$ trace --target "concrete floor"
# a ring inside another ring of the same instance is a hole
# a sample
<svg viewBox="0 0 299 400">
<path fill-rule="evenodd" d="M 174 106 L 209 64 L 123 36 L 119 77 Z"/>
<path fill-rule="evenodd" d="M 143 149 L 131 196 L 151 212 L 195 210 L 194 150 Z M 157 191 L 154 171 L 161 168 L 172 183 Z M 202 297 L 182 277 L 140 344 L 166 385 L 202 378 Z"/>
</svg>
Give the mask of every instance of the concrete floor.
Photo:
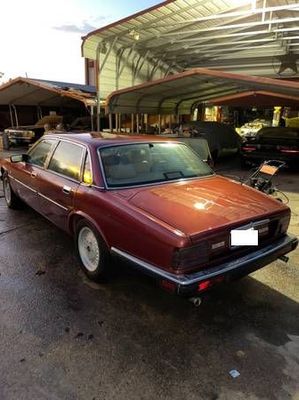
<svg viewBox="0 0 299 400">
<path fill-rule="evenodd" d="M 170 295 L 155 286 L 152 281 L 131 269 L 128 265 L 118 262 L 113 279 L 109 284 L 99 285 L 89 282 L 79 270 L 71 239 L 29 208 L 19 211 L 11 211 L 6 208 L 1 190 L 0 202 L 0 400 L 38 400 L 167 399 L 210 400 L 299 399 L 299 249 L 292 253 L 288 265 L 278 261 L 244 279 L 210 293 L 198 310 L 187 301 Z M 293 213 L 290 230 L 299 236 L 299 173 L 285 173 L 278 180 L 279 187 L 287 193 Z M 237 169 L 232 167 L 224 173 L 244 175 Z M 228 373 L 235 368 L 241 375 L 234 379 Z"/>
</svg>

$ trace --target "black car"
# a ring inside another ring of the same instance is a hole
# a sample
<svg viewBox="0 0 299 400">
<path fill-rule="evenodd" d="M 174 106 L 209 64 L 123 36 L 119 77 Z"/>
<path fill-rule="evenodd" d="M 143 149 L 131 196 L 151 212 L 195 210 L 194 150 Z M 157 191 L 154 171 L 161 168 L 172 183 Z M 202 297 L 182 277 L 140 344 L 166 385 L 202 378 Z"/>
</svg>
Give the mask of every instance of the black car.
<svg viewBox="0 0 299 400">
<path fill-rule="evenodd" d="M 275 127 L 265 127 L 258 132 L 256 136 L 245 138 L 241 146 L 241 162 L 243 166 L 251 164 L 258 164 L 266 160 L 280 160 L 286 162 L 287 166 L 294 167 L 299 164 L 299 128 Z"/>
<path fill-rule="evenodd" d="M 211 153 L 214 160 L 223 156 L 228 156 L 237 153 L 239 149 L 240 141 L 240 137 L 237 133 L 233 127 L 227 124 L 210 121 L 191 121 L 181 127 L 185 130 L 192 130 L 192 137 L 201 137 L 207 140 L 208 142 Z"/>
</svg>

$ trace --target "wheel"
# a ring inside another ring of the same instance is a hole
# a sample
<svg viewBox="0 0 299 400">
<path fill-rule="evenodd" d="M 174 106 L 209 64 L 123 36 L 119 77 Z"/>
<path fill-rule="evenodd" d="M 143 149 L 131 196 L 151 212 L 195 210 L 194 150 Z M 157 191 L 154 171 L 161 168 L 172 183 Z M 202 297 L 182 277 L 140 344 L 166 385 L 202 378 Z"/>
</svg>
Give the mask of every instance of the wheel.
<svg viewBox="0 0 299 400">
<path fill-rule="evenodd" d="M 4 174 L 3 179 L 3 186 L 4 196 L 7 206 L 12 209 L 17 209 L 21 208 L 22 204 L 22 202 L 20 199 L 13 191 L 10 184 L 8 175 L 6 174 Z"/>
<path fill-rule="evenodd" d="M 80 220 L 76 227 L 76 248 L 81 267 L 85 274 L 93 281 L 101 282 L 105 280 L 108 276 L 109 265 L 111 265 L 111 256 L 108 248 L 104 241 L 93 225 L 85 220 Z"/>
</svg>

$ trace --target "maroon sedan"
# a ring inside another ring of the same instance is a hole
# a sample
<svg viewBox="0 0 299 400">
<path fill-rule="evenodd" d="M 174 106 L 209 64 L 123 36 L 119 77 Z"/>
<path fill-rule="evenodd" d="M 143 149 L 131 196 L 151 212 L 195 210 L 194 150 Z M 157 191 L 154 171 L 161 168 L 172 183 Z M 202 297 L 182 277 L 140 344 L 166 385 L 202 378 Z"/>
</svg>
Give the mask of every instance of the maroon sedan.
<svg viewBox="0 0 299 400">
<path fill-rule="evenodd" d="M 45 135 L 26 154 L 13 156 L 8 160 L 1 160 L 1 172 L 6 202 L 9 208 L 17 208 L 23 201 L 74 237 L 82 268 L 90 279 L 101 280 L 109 271 L 111 253 L 124 258 L 158 279 L 162 286 L 177 293 L 192 294 L 203 291 L 220 282 L 247 274 L 266 265 L 296 248 L 298 241 L 296 237 L 287 234 L 290 217 L 290 209 L 276 200 L 242 184 L 217 175 L 184 143 L 167 139 L 147 136 L 119 136 L 107 134 Z M 257 243 L 232 243 L 232 232 L 255 234 Z"/>
</svg>

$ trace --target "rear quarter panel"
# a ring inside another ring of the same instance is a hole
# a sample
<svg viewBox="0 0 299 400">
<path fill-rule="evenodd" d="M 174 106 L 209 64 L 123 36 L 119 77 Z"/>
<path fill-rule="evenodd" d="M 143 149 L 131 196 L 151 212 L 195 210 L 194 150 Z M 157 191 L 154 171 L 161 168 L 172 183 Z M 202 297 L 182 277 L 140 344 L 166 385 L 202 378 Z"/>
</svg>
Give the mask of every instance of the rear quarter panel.
<svg viewBox="0 0 299 400">
<path fill-rule="evenodd" d="M 173 249 L 176 247 L 182 247 L 190 243 L 184 234 L 180 234 L 164 224 L 164 226 L 147 215 L 135 209 L 128 202 L 112 192 L 88 187 L 80 186 L 76 194 L 75 201 L 75 211 L 70 215 L 69 224 L 71 228 L 75 218 L 81 216 L 92 222 L 101 234 L 109 248 L 115 247 L 148 262 L 166 269 L 170 269 L 173 255 Z"/>
</svg>

